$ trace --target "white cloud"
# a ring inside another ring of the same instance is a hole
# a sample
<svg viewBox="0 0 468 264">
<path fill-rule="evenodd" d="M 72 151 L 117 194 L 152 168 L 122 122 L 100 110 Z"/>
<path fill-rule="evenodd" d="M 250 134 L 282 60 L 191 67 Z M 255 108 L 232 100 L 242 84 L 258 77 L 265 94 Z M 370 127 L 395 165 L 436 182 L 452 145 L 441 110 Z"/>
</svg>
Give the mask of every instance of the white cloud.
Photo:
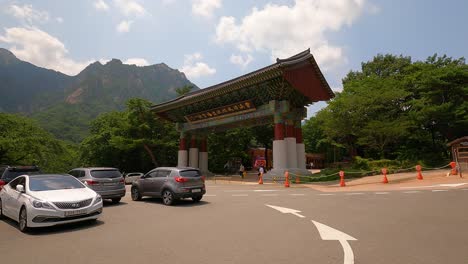
<svg viewBox="0 0 468 264">
<path fill-rule="evenodd" d="M 292 5 L 267 4 L 263 9 L 253 8 L 250 14 L 242 18 L 238 23 L 234 17 L 221 17 L 216 29 L 216 43 L 221 44 L 234 44 L 240 51 L 247 52 L 259 51 L 271 53 L 272 58 L 285 58 L 309 48 L 321 66 L 325 69 L 344 64 L 347 60 L 341 47 L 330 44 L 325 35 L 328 32 L 339 31 L 345 26 L 349 26 L 365 12 L 372 12 L 376 9 L 364 0 L 295 0 Z"/>
<path fill-rule="evenodd" d="M 58 23 L 63 23 L 64 21 L 65 20 L 61 17 L 57 17 L 56 20 Z"/>
<path fill-rule="evenodd" d="M 126 17 L 133 16 L 138 17 L 143 16 L 147 13 L 146 10 L 141 4 L 134 0 L 114 0 L 114 2 L 116 6 L 120 11 L 123 15 L 128 16 Z"/>
<path fill-rule="evenodd" d="M 185 75 L 189 78 L 198 78 L 203 76 L 212 75 L 216 73 L 216 69 L 208 67 L 210 66 L 205 63 L 200 61 L 203 59 L 202 54 L 198 53 L 193 53 L 195 54 L 185 55 L 184 64 L 181 69 L 181 71 L 185 73 Z"/>
<path fill-rule="evenodd" d="M 60 40 L 39 29 L 32 27 L 26 28 L 14 27 L 5 29 L 5 35 L 0 35 L 0 42 L 6 43 L 10 45 L 9 49 L 19 58 L 34 64 L 38 66 L 56 70 L 71 75 L 75 75 L 87 66 L 92 61 L 81 62 L 77 62 L 68 57 L 68 51 Z"/>
<path fill-rule="evenodd" d="M 95 9 L 100 10 L 106 11 L 109 10 L 109 5 L 103 0 L 96 0 L 94 3 L 94 5 Z"/>
<path fill-rule="evenodd" d="M 133 21 L 129 21 L 125 20 L 121 22 L 116 26 L 116 30 L 120 33 L 125 33 L 130 31 L 131 23 L 132 25 Z"/>
<path fill-rule="evenodd" d="M 253 61 L 253 57 L 249 54 L 245 57 L 244 57 L 241 55 L 236 55 L 232 54 L 230 58 L 230 62 L 236 65 L 238 65 L 242 68 L 244 69 Z"/>
<path fill-rule="evenodd" d="M 149 63 L 146 59 L 142 58 L 130 58 L 123 62 L 125 64 L 140 66 L 148 66 L 149 64 Z"/>
<path fill-rule="evenodd" d="M 192 0 L 192 14 L 208 18 L 213 16 L 214 10 L 220 8 L 221 8 L 222 4 L 221 0 Z"/>
<path fill-rule="evenodd" d="M 43 23 L 47 22 L 49 20 L 49 16 L 48 12 L 44 11 L 35 10 L 32 5 L 26 5 L 26 4 L 22 6 L 16 5 L 13 4 L 8 7 L 7 12 L 8 13 L 13 16 L 17 18 L 25 21 L 31 24 L 34 22 L 38 22 Z"/>
</svg>

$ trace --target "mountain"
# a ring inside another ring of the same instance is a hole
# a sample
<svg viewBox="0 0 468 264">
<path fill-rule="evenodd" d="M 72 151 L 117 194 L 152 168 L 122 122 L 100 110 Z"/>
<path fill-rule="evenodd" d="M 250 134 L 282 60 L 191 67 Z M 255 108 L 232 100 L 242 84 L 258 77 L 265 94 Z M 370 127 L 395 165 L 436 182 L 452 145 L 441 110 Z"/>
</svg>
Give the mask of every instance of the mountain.
<svg viewBox="0 0 468 264">
<path fill-rule="evenodd" d="M 59 138 L 79 143 L 88 133 L 89 122 L 100 114 L 111 111 L 124 109 L 127 100 L 136 97 L 145 99 L 155 103 L 161 102 L 177 97 L 176 89 L 183 86 L 189 85 L 199 89 L 187 79 L 183 73 L 169 67 L 164 63 L 141 67 L 134 65 L 123 64 L 119 59 L 113 59 L 104 65 L 99 62 L 94 62 L 88 66 L 76 76 L 68 76 L 59 72 L 38 67 L 18 59 L 8 50 L 0 49 L 0 94 L 1 98 L 0 111 L 7 112 L 20 112 L 37 120 L 41 126 Z"/>
<path fill-rule="evenodd" d="M 0 112 L 23 112 L 28 113 L 48 106 L 50 100 L 54 101 L 62 97 L 66 87 L 67 87 L 73 82 L 74 78 L 59 72 L 38 67 L 30 63 L 22 61 L 16 58 L 13 53 L 5 49 L 0 48 Z M 45 97 L 50 99 L 44 102 Z"/>
</svg>

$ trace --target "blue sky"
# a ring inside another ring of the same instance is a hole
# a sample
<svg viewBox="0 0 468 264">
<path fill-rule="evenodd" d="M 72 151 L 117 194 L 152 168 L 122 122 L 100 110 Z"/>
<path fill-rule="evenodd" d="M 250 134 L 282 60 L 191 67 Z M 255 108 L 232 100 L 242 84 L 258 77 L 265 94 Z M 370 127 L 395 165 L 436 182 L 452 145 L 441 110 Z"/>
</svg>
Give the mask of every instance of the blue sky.
<svg viewBox="0 0 468 264">
<path fill-rule="evenodd" d="M 10 49 L 19 58 L 44 67 L 75 75 L 87 65 L 97 59 L 104 63 L 114 57 L 130 64 L 145 65 L 163 62 L 184 72 L 190 80 L 202 88 L 230 79 L 270 64 L 278 57 L 285 58 L 310 47 L 331 87 L 338 91 L 342 89 L 341 80 L 348 71 L 359 69 L 361 62 L 369 60 L 378 53 L 403 54 L 417 60 L 423 60 L 434 53 L 445 54 L 454 57 L 468 57 L 468 1 L 458 0 L 437 1 L 431 0 L 261 0 L 254 1 L 200 0 L 144 0 L 14 1 L 0 0 L 0 47 Z M 309 108 L 310 115 L 325 104 L 318 104 Z"/>
</svg>

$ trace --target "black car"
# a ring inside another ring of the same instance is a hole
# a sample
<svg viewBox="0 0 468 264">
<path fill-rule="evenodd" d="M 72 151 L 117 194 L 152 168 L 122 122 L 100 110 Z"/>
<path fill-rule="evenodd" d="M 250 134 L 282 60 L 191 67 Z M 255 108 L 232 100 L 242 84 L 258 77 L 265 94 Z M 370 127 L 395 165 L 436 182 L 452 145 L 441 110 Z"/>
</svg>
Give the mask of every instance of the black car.
<svg viewBox="0 0 468 264">
<path fill-rule="evenodd" d="M 34 166 L 0 166 L 0 190 L 3 186 L 3 185 L 7 184 L 12 180 L 18 176 L 22 175 L 26 175 L 41 174 L 40 168 L 38 166 L 32 165 Z"/>
</svg>

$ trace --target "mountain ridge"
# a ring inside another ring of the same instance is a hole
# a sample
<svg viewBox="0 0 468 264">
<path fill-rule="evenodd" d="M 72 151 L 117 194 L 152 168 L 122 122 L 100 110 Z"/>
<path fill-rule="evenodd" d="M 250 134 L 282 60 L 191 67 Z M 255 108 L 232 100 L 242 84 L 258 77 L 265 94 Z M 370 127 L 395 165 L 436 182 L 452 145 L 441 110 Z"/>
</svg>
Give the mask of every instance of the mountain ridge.
<svg viewBox="0 0 468 264">
<path fill-rule="evenodd" d="M 131 98 L 143 98 L 154 103 L 158 103 L 178 97 L 176 89 L 185 86 L 191 86 L 195 89 L 200 89 L 186 78 L 185 74 L 162 63 L 145 66 L 128 65 L 117 59 L 113 59 L 104 64 L 98 61 L 91 63 L 75 76 L 70 76 L 57 71 L 46 69 L 18 59 L 11 51 L 0 48 L 0 112 L 21 113 L 37 120 L 41 126 L 61 139 L 77 142 L 81 141 L 88 133 L 89 122 L 100 114 L 111 111 L 124 109 L 127 101 Z"/>
</svg>

